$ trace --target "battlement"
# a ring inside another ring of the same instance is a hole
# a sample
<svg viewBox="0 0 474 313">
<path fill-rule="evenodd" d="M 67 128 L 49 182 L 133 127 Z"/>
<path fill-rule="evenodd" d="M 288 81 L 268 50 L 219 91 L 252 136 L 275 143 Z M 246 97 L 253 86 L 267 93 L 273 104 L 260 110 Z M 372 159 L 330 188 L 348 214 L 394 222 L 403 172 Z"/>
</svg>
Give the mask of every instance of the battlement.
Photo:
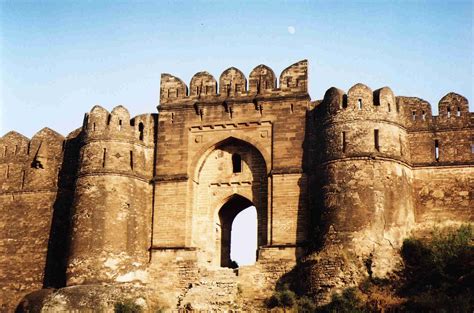
<svg viewBox="0 0 474 313">
<path fill-rule="evenodd" d="M 57 171 L 62 159 L 62 152 L 65 138 L 53 130 L 48 128 L 44 128 L 39 131 L 30 139 L 16 132 L 12 131 L 0 138 L 0 176 L 0 180 L 1 192 L 14 192 L 22 190 L 52 189 L 56 188 Z"/>
<path fill-rule="evenodd" d="M 130 141 L 147 145 L 153 145 L 155 138 L 154 130 L 155 120 L 152 114 L 144 114 L 131 118 L 127 109 L 120 105 L 115 107 L 111 112 L 98 105 L 97 105 L 92 108 L 90 112 L 85 114 L 83 126 L 82 128 L 85 134 L 85 141 L 93 140 L 108 139 L 106 138 L 126 141 Z"/>
<path fill-rule="evenodd" d="M 347 93 L 340 89 L 333 87 L 327 90 L 322 101 L 317 104 L 320 117 L 338 120 L 347 119 L 376 119 L 385 120 L 389 122 L 396 122 L 411 131 L 422 130 L 434 130 L 470 127 L 471 123 L 468 101 L 465 97 L 452 92 L 444 96 L 439 102 L 438 106 L 440 114 L 437 116 L 432 115 L 431 105 L 424 100 L 416 97 L 395 96 L 392 90 L 388 87 L 383 87 L 374 91 L 364 84 L 358 83 L 350 88 Z"/>
<path fill-rule="evenodd" d="M 302 60 L 284 69 L 280 75 L 278 87 L 276 77 L 273 70 L 265 65 L 259 65 L 251 71 L 248 83 L 246 77 L 238 68 L 231 67 L 222 72 L 219 78 L 219 84 L 212 75 L 207 72 L 199 72 L 194 75 L 190 82 L 190 88 L 179 78 L 169 74 L 162 74 L 160 85 L 160 103 L 163 104 L 194 101 L 198 100 L 221 101 L 228 99 L 235 99 L 252 97 L 279 97 L 307 93 L 308 76 L 307 75 L 307 60 Z"/>
<path fill-rule="evenodd" d="M 466 98 L 456 93 L 450 92 L 440 99 L 438 106 L 439 115 L 436 116 L 432 114 L 431 105 L 425 100 L 415 97 L 397 97 L 397 102 L 406 108 L 405 116 L 407 123 L 407 127 L 411 130 L 415 131 L 420 130 L 432 130 L 455 129 L 470 127 L 474 124 L 471 121 L 472 113 L 469 112 L 469 104 Z"/>
</svg>

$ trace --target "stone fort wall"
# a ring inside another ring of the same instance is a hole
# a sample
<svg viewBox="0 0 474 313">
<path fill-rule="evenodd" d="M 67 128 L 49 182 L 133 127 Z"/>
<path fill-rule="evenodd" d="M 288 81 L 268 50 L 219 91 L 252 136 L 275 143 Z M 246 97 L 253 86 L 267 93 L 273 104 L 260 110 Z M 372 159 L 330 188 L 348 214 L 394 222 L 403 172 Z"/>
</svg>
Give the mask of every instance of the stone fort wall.
<svg viewBox="0 0 474 313">
<path fill-rule="evenodd" d="M 474 114 L 469 111 L 467 99 L 454 93 L 448 94 L 439 101 L 439 116 L 433 116 L 430 104 L 420 98 L 396 96 L 388 86 L 374 91 L 362 84 L 356 84 L 346 92 L 331 87 L 321 100 L 311 101 L 308 92 L 307 60 L 303 60 L 288 67 L 277 77 L 269 67 L 260 64 L 247 77 L 239 70 L 232 67 L 223 72 L 218 81 L 206 71 L 195 74 L 188 87 L 182 80 L 169 74 L 161 75 L 159 114 L 142 114 L 131 119 L 125 107 L 119 106 L 109 112 L 97 105 L 85 115 L 83 125 L 65 138 L 46 127 L 30 139 L 12 131 L 0 138 L 0 307 L 11 311 L 26 294 L 63 309 L 85 309 L 88 303 L 109 303 L 120 295 L 140 292 L 150 306 L 159 302 L 173 308 L 191 303 L 195 308 L 258 307 L 279 283 L 297 282 L 320 303 L 326 302 L 332 292 L 351 285 L 367 275 L 363 263 L 368 256 L 372 257 L 374 274 L 383 276 L 397 265 L 396 252 L 405 237 L 434 225 L 446 226 L 472 222 L 474 163 Z M 236 271 L 230 269 L 230 232 L 234 216 L 250 205 L 257 208 L 258 239 L 257 262 L 252 266 L 242 266 Z M 99 288 L 102 296 L 86 302 L 85 288 Z M 112 292 L 100 289 L 105 283 L 121 290 Z M 57 292 L 37 292 L 43 288 L 59 288 Z M 59 305 L 54 298 L 60 296 L 69 300 Z"/>
</svg>

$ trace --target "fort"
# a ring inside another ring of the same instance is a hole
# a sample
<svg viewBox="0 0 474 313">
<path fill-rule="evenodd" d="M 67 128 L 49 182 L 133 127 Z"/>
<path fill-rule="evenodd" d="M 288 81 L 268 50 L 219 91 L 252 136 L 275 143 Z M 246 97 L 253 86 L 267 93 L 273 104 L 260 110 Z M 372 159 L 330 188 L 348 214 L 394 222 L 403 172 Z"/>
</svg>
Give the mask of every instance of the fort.
<svg viewBox="0 0 474 313">
<path fill-rule="evenodd" d="M 159 112 L 131 117 L 125 107 L 119 106 L 110 111 L 96 105 L 84 117 L 83 125 L 65 137 L 46 127 L 29 139 L 13 130 L 0 138 L 0 308 L 5 311 L 40 307 L 46 312 L 111 310 L 115 302 L 129 298 L 150 310 L 160 307 L 169 309 L 188 308 L 209 310 L 254 309 L 261 307 L 279 283 L 299 284 L 318 303 L 326 303 L 332 293 L 355 284 L 368 275 L 364 260 L 370 257 L 374 276 L 383 277 L 400 263 L 397 252 L 404 238 L 434 226 L 447 227 L 473 221 L 474 177 L 474 113 L 469 111 L 467 98 L 450 92 L 438 102 L 439 116 L 433 116 L 430 104 L 419 98 L 394 95 L 389 86 L 374 90 L 362 84 L 356 84 L 346 92 L 333 87 L 327 90 L 322 100 L 312 101 L 307 91 L 308 81 L 307 60 L 288 66 L 278 77 L 265 65 L 258 65 L 247 77 L 235 67 L 225 70 L 217 80 L 205 71 L 193 76 L 188 86 L 176 76 L 161 74 Z M 248 206 L 255 206 L 257 213 L 257 259 L 255 264 L 231 269 L 230 238 L 234 218 Z"/>
</svg>

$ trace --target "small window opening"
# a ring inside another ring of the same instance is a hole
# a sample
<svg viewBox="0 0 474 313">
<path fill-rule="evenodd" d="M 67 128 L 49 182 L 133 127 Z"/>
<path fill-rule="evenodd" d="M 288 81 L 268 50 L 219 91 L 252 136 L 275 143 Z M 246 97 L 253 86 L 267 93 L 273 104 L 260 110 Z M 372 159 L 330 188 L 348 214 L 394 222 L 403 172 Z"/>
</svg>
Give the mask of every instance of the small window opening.
<svg viewBox="0 0 474 313">
<path fill-rule="evenodd" d="M 176 89 L 176 97 L 179 97 L 179 89 Z"/>
<path fill-rule="evenodd" d="M 238 93 L 240 93 L 241 89 L 241 85 L 239 84 L 235 84 L 235 91 L 236 95 Z"/>
<path fill-rule="evenodd" d="M 342 133 L 342 152 L 344 153 L 346 152 L 347 144 L 346 137 L 346 133 L 344 130 Z"/>
<path fill-rule="evenodd" d="M 15 156 L 18 152 L 18 145 L 15 145 L 14 154 Z"/>
<path fill-rule="evenodd" d="M 439 152 L 440 152 L 439 149 L 439 140 L 435 140 L 435 160 L 438 161 L 439 161 L 439 155 L 440 157 Z"/>
<path fill-rule="evenodd" d="M 451 109 L 449 106 L 447 109 L 447 117 L 450 118 L 451 116 Z"/>
<path fill-rule="evenodd" d="M 474 145 L 472 142 L 471 145 L 471 153 L 474 154 Z"/>
<path fill-rule="evenodd" d="M 106 163 L 106 148 L 103 149 L 103 154 L 102 167 L 105 167 Z"/>
<path fill-rule="evenodd" d="M 362 110 L 362 99 L 358 99 L 358 109 L 361 110 Z"/>
<path fill-rule="evenodd" d="M 348 103 L 347 99 L 347 95 L 343 95 L 342 104 L 342 108 L 345 108 L 343 109 L 347 108 Z"/>
<path fill-rule="evenodd" d="M 97 130 L 96 129 L 96 123 L 93 123 L 93 131 Z"/>
<path fill-rule="evenodd" d="M 295 87 L 301 86 L 300 85 L 300 79 L 296 79 L 296 82 Z"/>
<path fill-rule="evenodd" d="M 415 121 L 416 119 L 416 111 L 412 111 L 412 120 Z"/>
<path fill-rule="evenodd" d="M 227 96 L 230 96 L 231 89 L 231 85 L 229 84 L 227 84 L 226 87 Z"/>
<path fill-rule="evenodd" d="M 171 97 L 170 96 L 170 90 L 168 87 L 167 92 L 167 98 Z"/>
<path fill-rule="evenodd" d="M 109 114 L 107 118 L 107 125 L 109 125 L 111 120 L 111 115 Z"/>
<path fill-rule="evenodd" d="M 294 113 L 294 105 L 292 104 L 290 104 L 290 113 Z"/>
<path fill-rule="evenodd" d="M 241 173 L 242 171 L 242 162 L 240 154 L 235 153 L 232 155 L 232 159 L 233 173 Z"/>
<path fill-rule="evenodd" d="M 426 120 L 426 115 L 425 111 L 422 111 L 422 119 L 423 121 Z"/>
<path fill-rule="evenodd" d="M 8 164 L 7 166 L 5 175 L 5 179 L 6 177 L 8 180 L 9 176 L 10 167 Z"/>
<path fill-rule="evenodd" d="M 143 142 L 144 134 L 144 126 L 142 122 L 140 122 L 139 125 L 138 130 L 139 128 L 139 140 L 142 140 Z"/>
<path fill-rule="evenodd" d="M 171 122 L 174 123 L 174 113 L 171 113 Z"/>
<path fill-rule="evenodd" d="M 391 105 L 392 104 L 388 103 L 388 112 L 391 112 Z"/>
<path fill-rule="evenodd" d="M 374 129 L 374 146 L 377 151 L 380 151 L 379 138 L 379 131 L 378 129 Z"/>
<path fill-rule="evenodd" d="M 122 120 L 119 120 L 119 125 L 118 130 L 121 131 L 122 127 Z"/>
<path fill-rule="evenodd" d="M 30 152 L 30 149 L 31 143 L 29 142 L 27 146 L 27 153 L 29 156 Z"/>
<path fill-rule="evenodd" d="M 133 152 L 134 151 L 130 150 L 130 167 L 132 171 L 133 169 Z"/>
<path fill-rule="evenodd" d="M 398 101 L 396 104 L 396 110 L 398 114 L 400 107 Z"/>
<path fill-rule="evenodd" d="M 286 87 L 289 88 L 291 84 L 291 77 L 288 77 L 286 81 Z"/>
<path fill-rule="evenodd" d="M 461 111 L 460 107 L 457 107 L 457 109 L 456 116 L 459 117 L 461 116 Z"/>
<path fill-rule="evenodd" d="M 205 94 L 208 95 L 209 93 L 209 86 L 205 86 Z"/>
<path fill-rule="evenodd" d="M 4 156 L 8 155 L 7 154 L 8 149 L 7 146 L 4 146 Z"/>
</svg>

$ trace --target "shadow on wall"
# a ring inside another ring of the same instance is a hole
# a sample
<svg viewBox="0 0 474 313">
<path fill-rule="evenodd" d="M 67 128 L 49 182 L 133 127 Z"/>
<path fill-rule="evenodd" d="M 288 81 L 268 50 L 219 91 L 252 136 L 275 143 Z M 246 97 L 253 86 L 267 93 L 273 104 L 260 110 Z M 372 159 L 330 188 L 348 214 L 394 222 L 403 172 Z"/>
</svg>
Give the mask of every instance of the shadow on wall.
<svg viewBox="0 0 474 313">
<path fill-rule="evenodd" d="M 45 273 L 43 281 L 43 288 L 58 288 L 66 286 L 66 272 L 70 248 L 71 222 L 71 211 L 73 202 L 76 177 L 80 158 L 79 153 L 82 137 L 82 130 L 75 137 L 66 139 L 64 146 L 64 157 L 62 165 L 58 175 L 58 192 L 53 207 L 53 211 L 48 246 L 48 250 L 45 268 Z"/>
</svg>

